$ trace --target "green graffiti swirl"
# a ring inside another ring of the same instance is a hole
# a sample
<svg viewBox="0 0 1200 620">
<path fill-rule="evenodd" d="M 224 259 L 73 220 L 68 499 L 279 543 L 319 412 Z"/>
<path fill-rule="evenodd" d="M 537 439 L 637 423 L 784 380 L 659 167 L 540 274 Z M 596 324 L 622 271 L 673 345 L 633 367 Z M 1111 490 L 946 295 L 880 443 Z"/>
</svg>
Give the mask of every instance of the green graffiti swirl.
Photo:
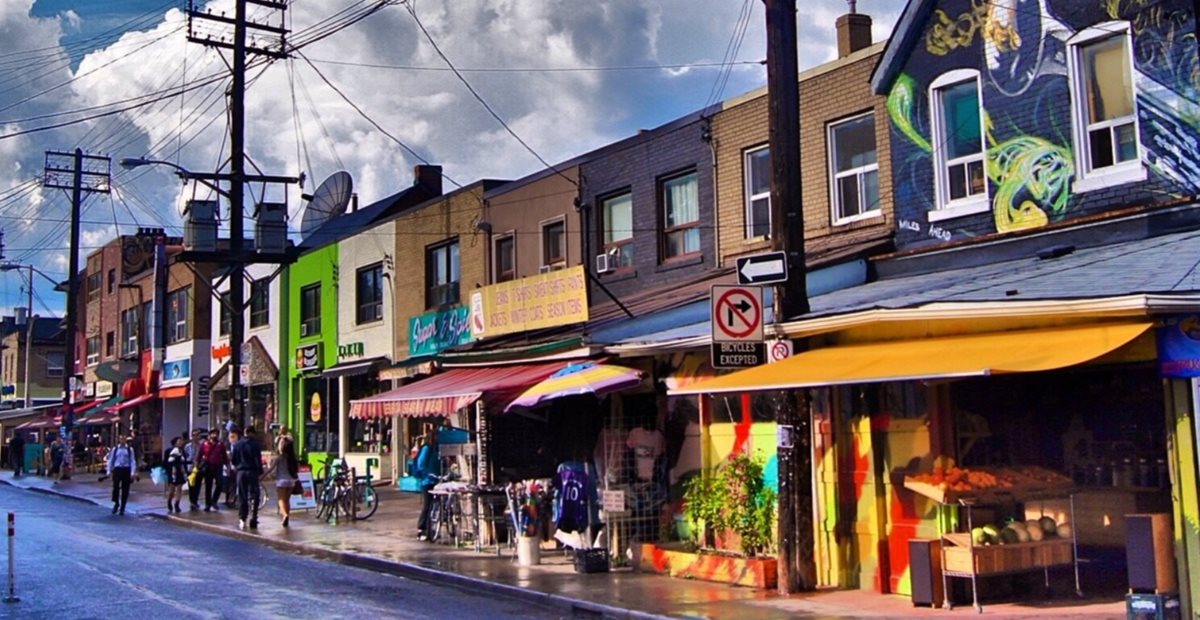
<svg viewBox="0 0 1200 620">
<path fill-rule="evenodd" d="M 915 102 L 915 80 L 907 74 L 900 74 L 896 79 L 887 99 L 887 108 L 892 122 L 897 129 L 918 147 L 927 152 L 932 152 L 932 148 L 929 142 L 915 127 L 912 119 Z"/>
<path fill-rule="evenodd" d="M 987 150 L 987 174 L 997 188 L 993 200 L 993 211 L 997 232 L 1004 232 L 1038 228 L 1048 225 L 1050 217 L 1059 218 L 1064 214 L 1070 197 L 1070 180 L 1074 174 L 1073 155 L 1069 148 L 1056 145 L 1040 137 L 1019 136 L 997 144 L 988 136 L 993 145 Z M 1028 193 L 1028 199 L 1014 205 L 1021 191 Z"/>
</svg>

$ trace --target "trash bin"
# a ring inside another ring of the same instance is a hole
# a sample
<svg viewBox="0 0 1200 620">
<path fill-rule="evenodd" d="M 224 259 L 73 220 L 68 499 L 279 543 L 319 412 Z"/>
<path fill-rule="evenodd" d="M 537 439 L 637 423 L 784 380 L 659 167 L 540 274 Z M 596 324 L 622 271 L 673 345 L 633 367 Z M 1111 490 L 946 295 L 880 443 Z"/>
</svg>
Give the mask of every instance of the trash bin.
<svg viewBox="0 0 1200 620">
<path fill-rule="evenodd" d="M 518 565 L 523 566 L 532 566 L 540 564 L 540 539 L 535 536 L 518 536 L 516 543 Z"/>
</svg>

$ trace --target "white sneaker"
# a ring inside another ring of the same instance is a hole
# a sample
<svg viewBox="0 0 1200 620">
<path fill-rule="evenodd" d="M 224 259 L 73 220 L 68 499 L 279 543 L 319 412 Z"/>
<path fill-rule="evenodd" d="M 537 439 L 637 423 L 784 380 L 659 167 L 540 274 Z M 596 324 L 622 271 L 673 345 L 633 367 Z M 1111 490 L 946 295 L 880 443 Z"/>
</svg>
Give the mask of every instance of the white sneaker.
<svg viewBox="0 0 1200 620">
<path fill-rule="evenodd" d="M 245 520 L 239 520 L 239 529 L 243 531 L 247 529 L 247 524 Z"/>
</svg>

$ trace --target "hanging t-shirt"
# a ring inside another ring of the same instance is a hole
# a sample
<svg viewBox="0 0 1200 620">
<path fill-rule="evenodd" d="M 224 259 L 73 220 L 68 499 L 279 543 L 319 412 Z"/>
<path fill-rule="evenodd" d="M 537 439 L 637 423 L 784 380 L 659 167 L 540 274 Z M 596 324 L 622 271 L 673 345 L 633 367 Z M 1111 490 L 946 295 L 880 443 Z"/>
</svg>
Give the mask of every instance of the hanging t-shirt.
<svg viewBox="0 0 1200 620">
<path fill-rule="evenodd" d="M 630 431 L 627 440 L 627 445 L 632 451 L 633 449 L 638 479 L 647 482 L 653 478 L 655 460 L 664 452 L 664 437 L 660 431 L 641 428 L 635 428 Z"/>
</svg>

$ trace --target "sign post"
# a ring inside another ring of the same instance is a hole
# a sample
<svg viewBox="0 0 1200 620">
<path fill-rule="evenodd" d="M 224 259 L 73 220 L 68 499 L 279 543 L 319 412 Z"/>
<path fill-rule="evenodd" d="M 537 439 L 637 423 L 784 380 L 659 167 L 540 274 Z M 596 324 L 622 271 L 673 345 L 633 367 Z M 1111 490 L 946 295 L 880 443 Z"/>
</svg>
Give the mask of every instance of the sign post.
<svg viewBox="0 0 1200 620">
<path fill-rule="evenodd" d="M 744 368 L 765 364 L 766 350 L 763 341 L 764 308 L 762 302 L 762 288 L 757 286 L 741 286 L 713 285 L 711 292 L 711 310 L 712 342 L 711 349 L 712 365 L 716 368 Z"/>
</svg>

